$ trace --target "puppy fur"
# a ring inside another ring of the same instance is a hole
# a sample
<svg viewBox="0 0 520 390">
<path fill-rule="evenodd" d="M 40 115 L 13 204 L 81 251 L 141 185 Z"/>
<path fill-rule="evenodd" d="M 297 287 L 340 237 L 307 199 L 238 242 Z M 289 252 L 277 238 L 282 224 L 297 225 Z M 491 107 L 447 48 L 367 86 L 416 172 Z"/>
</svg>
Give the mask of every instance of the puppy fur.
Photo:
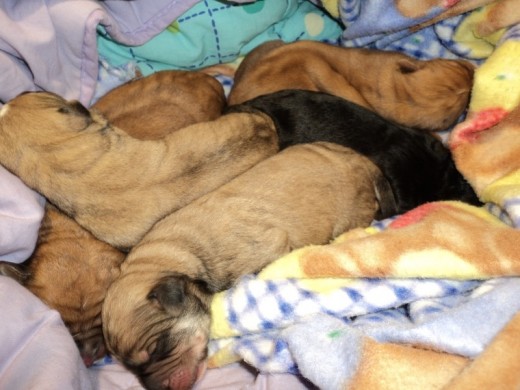
<svg viewBox="0 0 520 390">
<path fill-rule="evenodd" d="M 111 124 L 100 114 L 88 110 L 78 102 L 65 100 L 57 95 L 45 92 L 33 92 L 20 95 L 5 105 L 0 121 L 0 163 L 74 219 L 98 238 L 120 249 L 125 249 L 135 245 L 157 220 L 182 207 L 204 194 L 218 187 L 262 160 L 278 151 L 276 131 L 270 118 L 265 115 L 243 113 L 223 116 L 215 120 L 191 125 L 174 132 L 158 140 L 138 140 Z"/>
<path fill-rule="evenodd" d="M 50 307 L 58 311 L 77 344 L 84 362 L 88 366 L 106 353 L 101 326 L 101 306 L 109 286 L 119 274 L 119 267 L 125 257 L 123 253 L 95 238 L 88 232 L 80 227 L 72 220 L 47 202 L 45 215 L 41 226 L 35 251 L 29 259 L 20 265 L 6 262 L 0 262 L 0 274 L 12 277 L 26 287 Z"/>
<path fill-rule="evenodd" d="M 383 202 L 393 202 L 391 191 L 378 168 L 365 157 L 340 145 L 329 143 L 313 143 L 293 146 L 263 161 L 223 186 L 159 221 L 130 253 L 122 267 L 122 273 L 109 289 L 103 307 L 103 327 L 108 347 L 125 365 L 136 373 L 148 389 L 188 389 L 201 376 L 204 370 L 210 321 L 209 305 L 213 293 L 229 288 L 240 276 L 258 271 L 267 264 L 294 249 L 312 244 L 324 244 L 346 230 L 369 225 Z"/>
<path fill-rule="evenodd" d="M 423 203 L 438 200 L 461 200 L 473 204 L 480 204 L 474 191 L 456 168 L 449 149 L 430 133 L 393 124 L 374 113 L 358 105 L 341 98 L 325 93 L 300 90 L 287 90 L 261 96 L 240 105 L 229 107 L 228 112 L 251 112 L 260 111 L 270 116 L 276 124 L 281 149 L 294 144 L 318 141 L 334 142 L 353 149 L 371 159 L 380 169 L 392 187 L 395 198 L 397 213 L 403 213 Z"/>
<path fill-rule="evenodd" d="M 111 124 L 124 130 L 129 134 L 139 139 L 158 139 L 163 138 L 165 134 L 193 124 L 217 119 L 221 115 L 226 103 L 226 99 L 222 85 L 213 77 L 202 72 L 174 70 L 172 71 L 161 71 L 145 77 L 136 79 L 115 88 L 99 99 L 92 107 L 109 119 Z M 145 122 L 147 127 L 142 128 Z"/>
<path fill-rule="evenodd" d="M 347 48 L 314 41 L 299 41 L 285 44 L 281 41 L 271 41 L 259 46 L 249 53 L 237 69 L 233 85 L 228 98 L 229 105 L 239 104 L 258 96 L 286 89 L 300 89 L 326 92 L 349 100 L 373 111 L 393 122 L 411 127 L 434 131 L 446 129 L 454 124 L 467 107 L 473 79 L 474 67 L 470 62 L 460 60 L 435 59 L 426 61 L 414 59 L 402 53 L 358 48 Z"/>
<path fill-rule="evenodd" d="M 20 265 L 6 262 L 0 262 L 0 274 L 12 277 L 30 290 L 50 307 L 58 311 L 76 341 L 84 362 L 88 366 L 107 352 L 101 330 L 101 306 L 109 285 L 119 273 L 119 267 L 126 254 L 96 238 L 72 219 L 47 202 L 45 212 L 35 251 L 27 261 Z M 222 87 L 215 79 L 202 73 L 179 71 L 166 71 L 137 79 L 111 90 L 92 107 L 103 113 L 112 123 L 120 127 L 127 133 L 138 139 L 159 139 L 180 128 L 199 122 L 212 120 L 220 116 L 225 101 Z M 142 127 L 140 123 L 147 123 L 151 127 Z"/>
</svg>

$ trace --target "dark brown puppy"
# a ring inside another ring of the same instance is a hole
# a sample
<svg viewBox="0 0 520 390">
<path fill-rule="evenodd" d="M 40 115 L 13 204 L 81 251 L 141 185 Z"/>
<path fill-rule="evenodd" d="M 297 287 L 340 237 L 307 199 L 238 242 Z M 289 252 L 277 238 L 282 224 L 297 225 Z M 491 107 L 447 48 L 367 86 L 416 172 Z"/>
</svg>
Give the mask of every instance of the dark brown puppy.
<svg viewBox="0 0 520 390">
<path fill-rule="evenodd" d="M 239 104 L 261 95 L 287 89 L 300 89 L 327 92 L 358 104 L 375 112 L 387 119 L 402 125 L 433 131 L 446 129 L 456 121 L 466 108 L 472 85 L 474 66 L 467 61 L 459 60 L 436 59 L 425 61 L 415 59 L 402 53 L 358 48 L 347 48 L 314 41 L 299 41 L 287 44 L 280 41 L 272 41 L 261 45 L 248 54 L 236 71 L 234 83 L 228 98 L 229 105 Z"/>
<path fill-rule="evenodd" d="M 396 211 L 400 214 L 427 202 L 439 200 L 461 200 L 473 204 L 480 204 L 475 192 L 456 168 L 449 149 L 431 133 L 394 124 L 374 113 L 358 105 L 344 99 L 326 93 L 301 90 L 286 90 L 261 96 L 239 105 L 229 107 L 228 112 L 262 112 L 270 116 L 276 124 L 281 149 L 294 144 L 319 141 L 334 142 L 353 149 L 371 159 L 380 169 L 392 187 L 396 202 Z"/>
<path fill-rule="evenodd" d="M 223 116 L 212 121 L 197 123 L 173 132 L 158 140 L 138 140 L 119 128 L 113 126 L 101 115 L 94 110 L 90 111 L 77 102 L 65 100 L 54 94 L 43 92 L 21 94 L 5 105 L 0 112 L 0 163 L 23 180 L 29 186 L 41 193 L 55 205 L 100 239 L 120 249 L 126 249 L 136 244 L 156 221 L 225 183 L 267 157 L 278 151 L 276 131 L 270 118 L 263 114 L 236 114 Z M 144 128 L 149 124 L 140 122 Z"/>
<path fill-rule="evenodd" d="M 122 273 L 109 289 L 103 307 L 103 328 L 108 348 L 129 368 L 137 374 L 148 389 L 188 389 L 204 373 L 210 322 L 209 304 L 212 294 L 230 287 L 242 275 L 256 272 L 269 263 L 292 250 L 310 244 L 324 244 L 346 230 L 369 225 L 382 205 L 393 202 L 390 188 L 377 167 L 366 158 L 340 145 L 325 143 L 315 143 L 291 147 L 263 161 L 223 186 L 159 221 L 130 253 L 122 266 Z"/>
</svg>

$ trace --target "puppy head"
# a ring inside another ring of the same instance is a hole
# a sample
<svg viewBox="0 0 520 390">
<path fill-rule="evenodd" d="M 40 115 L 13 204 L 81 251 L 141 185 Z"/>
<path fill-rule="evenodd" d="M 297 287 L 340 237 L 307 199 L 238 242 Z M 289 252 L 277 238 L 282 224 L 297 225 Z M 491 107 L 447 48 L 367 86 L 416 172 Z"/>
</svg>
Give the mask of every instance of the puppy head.
<svg viewBox="0 0 520 390">
<path fill-rule="evenodd" d="M 437 59 L 426 61 L 422 61 L 409 58 L 402 58 L 397 61 L 395 79 L 397 97 L 403 96 L 403 103 L 409 96 L 413 101 L 413 107 L 409 108 L 414 111 L 409 113 L 404 109 L 402 114 L 417 118 L 415 122 L 406 121 L 408 126 L 434 131 L 443 130 L 454 124 L 467 107 L 472 86 L 475 67 L 469 62 L 462 60 L 455 60 Z"/>
<path fill-rule="evenodd" d="M 2 108 L 0 116 L 0 133 L 6 149 L 14 148 L 19 146 L 18 140 L 23 139 L 24 145 L 37 146 L 44 144 L 50 144 L 65 137 L 69 137 L 89 127 L 94 121 L 89 111 L 77 101 L 68 101 L 55 94 L 47 92 L 28 92 L 21 94 L 10 101 Z"/>
<path fill-rule="evenodd" d="M 102 311 L 103 330 L 109 351 L 129 369 L 135 373 L 147 389 L 189 389 L 205 372 L 210 322 L 209 304 L 211 295 L 204 283 L 192 280 L 185 276 L 171 273 L 136 272 L 123 274 L 109 289 Z"/>
</svg>

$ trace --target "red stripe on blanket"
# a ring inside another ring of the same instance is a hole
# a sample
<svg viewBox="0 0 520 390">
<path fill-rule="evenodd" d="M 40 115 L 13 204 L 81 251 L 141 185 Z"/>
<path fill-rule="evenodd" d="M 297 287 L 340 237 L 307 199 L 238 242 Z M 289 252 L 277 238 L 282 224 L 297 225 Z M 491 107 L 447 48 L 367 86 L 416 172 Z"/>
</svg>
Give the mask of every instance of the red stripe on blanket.
<svg viewBox="0 0 520 390">
<path fill-rule="evenodd" d="M 446 208 L 451 206 L 440 203 L 426 203 L 426 204 L 419 206 L 412 210 L 400 216 L 392 222 L 389 226 L 391 228 L 401 228 L 418 222 L 422 220 L 426 216 L 431 213 L 442 208 Z"/>
<path fill-rule="evenodd" d="M 501 107 L 497 107 L 480 111 L 469 116 L 467 120 L 456 127 L 453 131 L 453 136 L 449 143 L 449 145 L 452 150 L 461 144 L 467 142 L 473 142 L 477 140 L 481 132 L 482 132 L 492 127 L 502 120 L 508 113 L 508 111 Z"/>
</svg>

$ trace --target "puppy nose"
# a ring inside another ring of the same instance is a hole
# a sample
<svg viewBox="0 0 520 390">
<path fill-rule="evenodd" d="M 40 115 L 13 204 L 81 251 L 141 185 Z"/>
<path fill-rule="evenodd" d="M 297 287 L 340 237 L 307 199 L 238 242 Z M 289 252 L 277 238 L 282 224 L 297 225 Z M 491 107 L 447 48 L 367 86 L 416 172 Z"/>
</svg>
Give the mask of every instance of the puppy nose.
<svg viewBox="0 0 520 390">
<path fill-rule="evenodd" d="M 94 359 L 90 356 L 84 356 L 83 359 L 83 361 L 85 365 L 87 368 L 92 366 L 94 363 Z"/>
</svg>

